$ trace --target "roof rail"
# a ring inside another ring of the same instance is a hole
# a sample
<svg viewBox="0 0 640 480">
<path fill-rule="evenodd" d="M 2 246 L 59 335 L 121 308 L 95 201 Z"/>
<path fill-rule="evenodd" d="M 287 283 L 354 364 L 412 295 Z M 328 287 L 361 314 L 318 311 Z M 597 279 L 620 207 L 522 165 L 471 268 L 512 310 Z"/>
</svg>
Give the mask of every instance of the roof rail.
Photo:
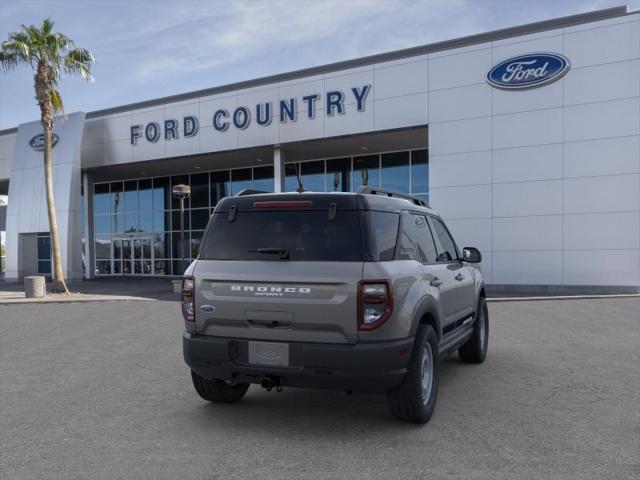
<svg viewBox="0 0 640 480">
<path fill-rule="evenodd" d="M 361 186 L 358 191 L 359 194 L 363 194 L 378 195 L 407 200 L 419 206 L 430 208 L 428 203 L 419 197 L 404 193 L 400 192 L 367 186 Z"/>
<path fill-rule="evenodd" d="M 259 194 L 263 194 L 270 193 L 265 191 L 260 190 L 248 189 L 244 189 L 239 192 L 235 195 L 233 196 L 237 197 L 251 195 Z"/>
</svg>

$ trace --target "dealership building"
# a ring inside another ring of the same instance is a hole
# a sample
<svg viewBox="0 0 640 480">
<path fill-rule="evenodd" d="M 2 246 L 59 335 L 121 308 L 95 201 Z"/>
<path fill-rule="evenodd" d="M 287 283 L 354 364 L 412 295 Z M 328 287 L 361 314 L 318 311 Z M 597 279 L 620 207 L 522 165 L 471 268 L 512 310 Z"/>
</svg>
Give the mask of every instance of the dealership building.
<svg viewBox="0 0 640 480">
<path fill-rule="evenodd" d="M 207 221 L 220 198 L 248 189 L 279 192 L 297 190 L 299 174 L 305 189 L 316 191 L 356 191 L 362 184 L 410 193 L 427 200 L 445 219 L 460 246 L 478 246 L 483 256 L 481 267 L 487 283 L 499 287 L 636 292 L 640 289 L 640 13 L 617 7 L 242 82 L 98 111 L 70 113 L 56 124 L 54 142 L 54 186 L 64 270 L 68 278 L 129 275 L 139 276 L 182 275 L 179 202 L 171 194 L 172 186 L 185 183 L 192 187 L 185 218 L 187 253 L 192 259 L 197 253 Z M 6 232 L 6 279 L 52 271 L 43 177 L 41 125 L 36 121 L 0 132 L 0 195 L 8 195 L 8 203 L 0 213 L 0 228 Z"/>
</svg>

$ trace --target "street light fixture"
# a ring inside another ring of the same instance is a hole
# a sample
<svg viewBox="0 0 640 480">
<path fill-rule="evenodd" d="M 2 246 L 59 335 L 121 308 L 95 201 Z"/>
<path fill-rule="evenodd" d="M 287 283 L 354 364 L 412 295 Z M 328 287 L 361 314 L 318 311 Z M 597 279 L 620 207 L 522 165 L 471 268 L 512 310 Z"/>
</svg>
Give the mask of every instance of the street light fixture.
<svg viewBox="0 0 640 480">
<path fill-rule="evenodd" d="M 180 249 L 181 257 L 182 271 L 183 274 L 187 267 L 185 264 L 185 243 L 184 212 L 184 204 L 185 200 L 189 198 L 191 191 L 189 185 L 179 184 L 172 187 L 172 193 L 174 197 L 180 199 L 180 230 L 181 232 L 180 237 L 181 245 Z"/>
</svg>

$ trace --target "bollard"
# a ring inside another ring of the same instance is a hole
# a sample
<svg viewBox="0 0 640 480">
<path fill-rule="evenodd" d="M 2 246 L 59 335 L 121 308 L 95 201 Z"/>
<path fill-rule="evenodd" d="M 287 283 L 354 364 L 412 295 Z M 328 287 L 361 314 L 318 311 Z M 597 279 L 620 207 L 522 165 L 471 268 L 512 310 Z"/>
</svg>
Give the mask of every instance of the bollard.
<svg viewBox="0 0 640 480">
<path fill-rule="evenodd" d="M 24 280 L 25 298 L 43 298 L 45 295 L 45 276 L 26 276 Z"/>
</svg>

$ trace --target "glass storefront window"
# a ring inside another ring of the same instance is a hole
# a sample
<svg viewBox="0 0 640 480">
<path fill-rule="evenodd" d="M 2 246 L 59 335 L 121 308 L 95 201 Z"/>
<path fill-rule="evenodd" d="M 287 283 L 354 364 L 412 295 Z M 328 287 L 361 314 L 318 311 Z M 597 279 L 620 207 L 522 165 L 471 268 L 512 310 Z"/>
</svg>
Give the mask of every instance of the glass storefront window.
<svg viewBox="0 0 640 480">
<path fill-rule="evenodd" d="M 191 174 L 191 208 L 200 208 L 209 206 L 209 173 L 203 173 L 199 174 Z"/>
<path fill-rule="evenodd" d="M 189 185 L 189 175 L 180 175 L 176 176 L 171 176 L 171 187 L 173 187 L 180 184 Z M 172 209 L 180 209 L 180 200 L 172 195 L 170 190 L 169 194 L 171 198 L 171 203 Z M 190 208 L 189 201 L 188 197 L 184 202 L 184 209 Z"/>
<path fill-rule="evenodd" d="M 181 231 L 181 214 L 180 210 L 176 210 L 171 212 L 172 220 L 172 231 Z M 189 230 L 190 220 L 190 210 L 184 210 L 184 229 L 185 231 Z"/>
<path fill-rule="evenodd" d="M 410 172 L 409 171 L 409 152 L 386 153 L 381 155 L 382 174 L 381 183 L 382 188 L 393 190 L 395 191 L 409 193 L 410 188 L 409 181 Z"/>
<path fill-rule="evenodd" d="M 243 190 L 252 188 L 252 170 L 249 168 L 245 169 L 239 169 L 231 171 L 231 196 L 235 195 Z"/>
<path fill-rule="evenodd" d="M 307 162 L 301 163 L 301 172 L 304 189 L 308 191 L 323 192 L 325 191 L 324 179 L 325 175 L 325 161 L 315 161 L 313 162 Z"/>
<path fill-rule="evenodd" d="M 191 243 L 190 245 L 191 249 L 190 254 L 191 252 L 191 257 L 192 259 L 197 257 L 204 231 L 195 231 L 191 233 Z"/>
<path fill-rule="evenodd" d="M 93 206 L 94 214 L 109 214 L 110 212 L 109 184 L 96 184 L 94 187 L 94 191 Z"/>
<path fill-rule="evenodd" d="M 230 175 L 229 171 L 224 171 L 222 172 L 212 172 L 211 175 L 210 195 L 211 207 L 215 206 L 222 198 L 229 196 L 230 186 Z"/>
<path fill-rule="evenodd" d="M 411 152 L 411 192 L 416 193 L 426 193 L 430 190 L 428 188 L 429 182 L 428 157 L 428 150 L 415 150 Z"/>
<path fill-rule="evenodd" d="M 209 219 L 209 209 L 207 208 L 205 209 L 197 209 L 191 210 L 191 230 L 203 230 L 206 226 Z"/>
<path fill-rule="evenodd" d="M 153 231 L 158 232 L 162 232 L 170 229 L 170 223 L 169 212 L 161 211 L 156 211 L 153 215 Z"/>
<path fill-rule="evenodd" d="M 266 167 L 253 168 L 253 189 L 261 191 L 269 192 L 273 192 L 274 185 L 274 181 L 273 166 L 264 166 Z"/>
<path fill-rule="evenodd" d="M 138 212 L 139 206 L 137 184 L 137 180 L 124 182 L 124 212 Z"/>
<path fill-rule="evenodd" d="M 152 179 L 143 179 L 138 181 L 139 201 L 139 210 L 145 212 L 149 212 L 153 210 L 153 198 Z"/>
<path fill-rule="evenodd" d="M 339 159 L 326 160 L 326 191 L 349 192 L 351 183 L 351 158 L 343 158 Z"/>
<path fill-rule="evenodd" d="M 221 199 L 247 189 L 273 192 L 274 169 L 271 164 L 256 167 L 134 180 L 124 180 L 94 185 L 94 221 L 96 272 L 100 274 L 169 274 L 182 275 L 180 240 L 180 220 L 179 201 L 173 198 L 170 188 L 177 184 L 191 185 L 192 197 L 185 202 L 185 263 L 196 256 L 202 236 L 214 207 Z M 296 191 L 298 187 L 297 177 L 298 169 L 305 189 L 311 191 L 355 191 L 362 185 L 387 188 L 414 194 L 428 201 L 428 150 L 414 150 L 401 152 L 289 163 L 285 165 L 285 191 Z M 134 245 L 139 244 L 140 256 L 134 258 Z"/>
<path fill-rule="evenodd" d="M 168 177 L 163 177 L 159 178 L 153 178 L 153 207 L 155 211 L 170 209 L 171 205 L 171 201 L 170 182 Z"/>
<path fill-rule="evenodd" d="M 95 255 L 97 259 L 111 259 L 111 238 L 106 236 L 96 236 L 95 241 Z"/>
<path fill-rule="evenodd" d="M 353 159 L 353 186 L 355 192 L 362 186 L 380 187 L 380 160 L 379 155 L 367 155 L 369 156 L 355 157 Z"/>
</svg>

